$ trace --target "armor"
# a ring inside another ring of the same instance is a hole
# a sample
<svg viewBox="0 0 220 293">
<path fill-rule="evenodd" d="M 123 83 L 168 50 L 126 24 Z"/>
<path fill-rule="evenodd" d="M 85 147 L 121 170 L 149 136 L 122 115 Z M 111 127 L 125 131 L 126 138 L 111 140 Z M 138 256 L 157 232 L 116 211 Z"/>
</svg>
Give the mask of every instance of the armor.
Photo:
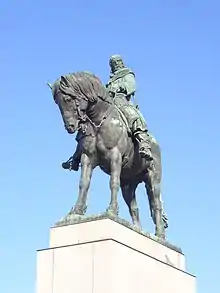
<svg viewBox="0 0 220 293">
<path fill-rule="evenodd" d="M 152 161 L 151 146 L 150 148 L 148 129 L 144 118 L 138 108 L 132 104 L 131 99 L 135 94 L 136 90 L 136 86 L 135 75 L 132 70 L 126 67 L 120 55 L 115 55 L 110 58 L 110 63 L 111 71 L 109 82 L 106 86 L 110 94 L 114 100 L 115 104 L 125 116 L 128 122 L 129 127 L 133 136 L 139 144 L 139 153 L 147 159 Z"/>
</svg>

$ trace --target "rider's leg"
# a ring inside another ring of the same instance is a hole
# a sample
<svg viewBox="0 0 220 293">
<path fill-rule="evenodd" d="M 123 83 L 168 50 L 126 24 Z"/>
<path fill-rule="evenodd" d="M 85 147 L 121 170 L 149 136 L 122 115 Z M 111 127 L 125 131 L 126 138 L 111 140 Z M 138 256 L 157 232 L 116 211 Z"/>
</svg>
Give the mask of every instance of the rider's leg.
<svg viewBox="0 0 220 293">
<path fill-rule="evenodd" d="M 134 121 L 133 128 L 133 134 L 136 140 L 138 141 L 139 145 L 139 153 L 148 160 L 153 160 L 152 154 L 151 151 L 150 138 L 148 134 L 148 131 L 146 127 L 143 127 L 143 121 L 140 120 L 140 119 L 136 119 L 138 120 Z"/>
<path fill-rule="evenodd" d="M 77 171 L 79 170 L 79 166 L 81 159 L 81 155 L 82 151 L 81 150 L 83 134 L 82 129 L 80 129 L 77 134 L 76 139 L 77 143 L 77 147 L 75 152 L 66 162 L 62 163 L 62 167 L 65 169 Z"/>
<path fill-rule="evenodd" d="M 81 149 L 79 145 L 79 144 L 78 142 L 76 150 L 72 157 L 69 158 L 66 162 L 62 163 L 62 167 L 65 169 L 77 171 L 79 170 L 79 166 L 81 159 Z"/>
<path fill-rule="evenodd" d="M 129 127 L 132 131 L 132 134 L 138 143 L 139 145 L 139 153 L 148 160 L 153 160 L 152 154 L 151 151 L 150 138 L 148 134 L 148 130 L 144 118 L 141 113 L 136 107 L 129 103 L 125 103 L 124 100 L 123 96 L 117 95 L 114 100 L 114 102 L 116 105 L 125 116 L 128 122 Z"/>
</svg>

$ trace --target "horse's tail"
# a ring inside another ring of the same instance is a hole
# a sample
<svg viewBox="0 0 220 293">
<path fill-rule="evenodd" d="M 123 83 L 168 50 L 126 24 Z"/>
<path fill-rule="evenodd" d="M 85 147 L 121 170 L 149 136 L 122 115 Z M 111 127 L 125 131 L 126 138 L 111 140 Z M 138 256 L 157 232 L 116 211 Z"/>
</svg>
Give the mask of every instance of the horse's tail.
<svg viewBox="0 0 220 293">
<path fill-rule="evenodd" d="M 150 141 L 152 154 L 154 161 L 154 174 L 155 186 L 157 189 L 157 191 L 159 194 L 162 207 L 162 216 L 164 224 L 164 227 L 167 228 L 168 226 L 168 218 L 164 210 L 162 197 L 161 193 L 161 189 L 162 171 L 162 163 L 161 154 L 161 150 L 158 143 L 154 137 L 150 134 Z"/>
<path fill-rule="evenodd" d="M 154 161 L 154 164 L 155 178 L 157 181 L 157 183 L 161 183 L 162 175 L 162 169 L 161 154 L 161 150 L 158 143 L 154 137 L 150 134 L 149 133 L 150 138 L 151 150 Z"/>
</svg>

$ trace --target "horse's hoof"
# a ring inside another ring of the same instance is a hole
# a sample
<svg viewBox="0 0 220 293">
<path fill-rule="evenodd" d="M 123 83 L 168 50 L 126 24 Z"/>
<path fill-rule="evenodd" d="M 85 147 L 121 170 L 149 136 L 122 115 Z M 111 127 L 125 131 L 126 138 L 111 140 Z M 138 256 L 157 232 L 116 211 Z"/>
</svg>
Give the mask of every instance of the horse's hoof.
<svg viewBox="0 0 220 293">
<path fill-rule="evenodd" d="M 142 230 L 140 225 L 136 224 L 133 224 L 133 229 L 139 232 L 141 232 L 141 230 Z"/>
<path fill-rule="evenodd" d="M 86 212 L 87 208 L 87 206 L 77 206 L 73 208 L 72 208 L 70 212 L 70 214 L 76 215 L 79 216 L 84 216 Z"/>
<path fill-rule="evenodd" d="M 84 218 L 84 215 L 82 214 L 77 213 L 73 212 L 71 212 L 66 216 L 65 221 L 69 223 L 74 222 L 76 222 Z"/>
<path fill-rule="evenodd" d="M 163 233 L 158 233 L 158 232 L 154 235 L 159 239 L 165 241 L 166 239 L 165 234 Z"/>
<path fill-rule="evenodd" d="M 110 216 L 117 217 L 118 215 L 118 209 L 116 208 L 109 208 L 106 210 L 106 214 Z"/>
</svg>

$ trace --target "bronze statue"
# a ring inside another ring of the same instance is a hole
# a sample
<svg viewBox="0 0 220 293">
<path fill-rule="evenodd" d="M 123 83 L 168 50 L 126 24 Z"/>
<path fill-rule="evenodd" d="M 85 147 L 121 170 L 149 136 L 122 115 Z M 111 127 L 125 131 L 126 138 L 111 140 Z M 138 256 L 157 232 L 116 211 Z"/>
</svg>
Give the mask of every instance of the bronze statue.
<svg viewBox="0 0 220 293">
<path fill-rule="evenodd" d="M 135 74 L 129 68 L 125 66 L 121 56 L 119 55 L 113 55 L 109 61 L 110 68 L 111 70 L 109 82 L 106 86 L 118 110 L 122 112 L 130 130 L 133 138 L 138 142 L 140 154 L 145 157 L 149 160 L 153 160 L 151 149 L 149 141 L 149 137 L 147 128 L 146 123 L 143 117 L 136 106 L 132 105 L 131 100 L 135 94 L 136 88 Z M 78 144 L 76 151 L 72 157 L 62 164 L 62 168 L 66 169 L 78 171 L 79 167 L 80 160 L 81 154 L 80 147 Z M 76 139 L 79 144 L 81 135 L 80 136 L 80 131 Z"/>
<path fill-rule="evenodd" d="M 160 239 L 165 239 L 165 229 L 167 226 L 167 218 L 163 211 L 160 188 L 161 178 L 161 154 L 160 149 L 155 139 L 144 129 L 136 128 L 137 131 L 142 131 L 147 133 L 147 144 L 151 145 L 144 148 L 144 156 L 141 150 L 141 145 L 142 139 L 135 139 L 133 125 L 124 112 L 119 103 L 115 103 L 115 98 L 124 102 L 129 103 L 128 88 L 124 87 L 123 92 L 118 91 L 112 99 L 110 83 L 106 88 L 96 76 L 88 72 L 78 72 L 63 76 L 52 85 L 50 85 L 54 99 L 59 108 L 67 131 L 72 134 L 80 129 L 77 139 L 79 143 L 77 147 L 79 153 L 78 158 L 81 163 L 81 177 L 79 187 L 79 194 L 75 205 L 71 210 L 68 216 L 70 218 L 75 215 L 84 215 L 86 211 L 86 207 L 87 195 L 93 170 L 97 165 L 106 173 L 110 175 L 110 181 L 111 199 L 107 212 L 114 215 L 118 215 L 118 204 L 117 197 L 120 186 L 124 199 L 128 206 L 131 217 L 134 225 L 140 227 L 140 223 L 135 191 L 139 183 L 144 182 L 146 187 L 149 201 L 151 215 L 156 227 L 156 234 Z M 137 124 L 138 117 L 132 121 Z M 151 155 L 147 152 L 151 148 Z"/>
</svg>

